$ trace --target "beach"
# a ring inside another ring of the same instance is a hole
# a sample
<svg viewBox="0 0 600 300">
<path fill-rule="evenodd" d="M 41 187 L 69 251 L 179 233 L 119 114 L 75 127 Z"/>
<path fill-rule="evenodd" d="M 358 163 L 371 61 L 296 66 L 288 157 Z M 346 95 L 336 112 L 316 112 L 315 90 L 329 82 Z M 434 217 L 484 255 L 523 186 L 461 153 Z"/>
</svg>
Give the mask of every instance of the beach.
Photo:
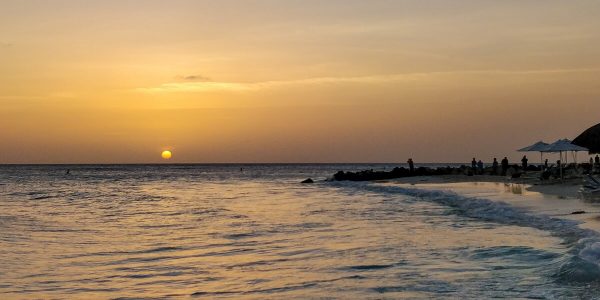
<svg viewBox="0 0 600 300">
<path fill-rule="evenodd" d="M 536 192 L 550 196 L 556 196 L 560 198 L 578 198 L 583 178 L 568 179 L 563 182 L 557 180 L 546 182 L 539 181 L 539 172 L 535 172 L 522 178 L 511 178 L 504 176 L 482 175 L 469 176 L 459 175 L 422 176 L 408 177 L 394 179 L 395 182 L 399 183 L 415 185 L 420 184 L 444 184 L 471 182 L 475 183 L 482 182 L 510 184 L 518 184 L 523 185 L 523 188 L 529 191 Z"/>
<path fill-rule="evenodd" d="M 600 1 L 389 1 L 342 0 L 312 1 L 107 0 L 101 1 L 53 0 L 44 1 L 0 0 L 0 300 L 27 299 L 165 299 L 263 299 L 600 299 Z"/>
<path fill-rule="evenodd" d="M 583 182 L 583 178 L 574 178 L 561 182 L 557 180 L 550 182 L 541 182 L 536 175 L 531 174 L 517 179 L 501 176 L 480 175 L 474 176 L 453 175 L 408 177 L 396 179 L 386 182 L 389 184 L 422 189 L 446 190 L 471 197 L 479 197 L 496 201 L 507 202 L 514 206 L 538 213 L 578 221 L 581 228 L 589 228 L 600 232 L 600 198 L 585 195 L 580 192 Z"/>
</svg>

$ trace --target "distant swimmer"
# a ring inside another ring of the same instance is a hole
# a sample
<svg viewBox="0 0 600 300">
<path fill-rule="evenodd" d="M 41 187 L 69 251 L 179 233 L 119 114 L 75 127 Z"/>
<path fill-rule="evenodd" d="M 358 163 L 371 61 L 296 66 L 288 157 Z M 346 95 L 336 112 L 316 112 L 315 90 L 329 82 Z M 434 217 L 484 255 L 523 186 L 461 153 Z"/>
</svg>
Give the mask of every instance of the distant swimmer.
<svg viewBox="0 0 600 300">
<path fill-rule="evenodd" d="M 70 169 L 67 169 L 65 173 L 65 175 L 70 175 Z"/>
</svg>

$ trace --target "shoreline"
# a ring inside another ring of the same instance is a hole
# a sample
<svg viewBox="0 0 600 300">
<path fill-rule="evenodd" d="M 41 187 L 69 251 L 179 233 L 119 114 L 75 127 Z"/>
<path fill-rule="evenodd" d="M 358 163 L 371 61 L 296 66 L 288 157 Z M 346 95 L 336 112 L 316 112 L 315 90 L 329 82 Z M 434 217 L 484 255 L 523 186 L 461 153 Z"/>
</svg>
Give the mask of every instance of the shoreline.
<svg viewBox="0 0 600 300">
<path fill-rule="evenodd" d="M 483 182 L 493 183 L 516 184 L 522 184 L 527 191 L 536 192 L 543 194 L 560 198 L 580 198 L 579 191 L 582 185 L 582 178 L 578 178 L 568 179 L 563 182 L 556 181 L 542 182 L 536 176 L 527 176 L 520 178 L 510 178 L 502 176 L 486 175 L 476 175 L 472 176 L 460 175 L 433 175 L 429 176 L 418 176 L 398 178 L 384 181 L 400 184 L 408 184 L 412 185 L 427 184 L 442 184 L 463 183 L 474 182 L 472 183 Z M 535 175 L 540 175 L 536 171 Z"/>
</svg>

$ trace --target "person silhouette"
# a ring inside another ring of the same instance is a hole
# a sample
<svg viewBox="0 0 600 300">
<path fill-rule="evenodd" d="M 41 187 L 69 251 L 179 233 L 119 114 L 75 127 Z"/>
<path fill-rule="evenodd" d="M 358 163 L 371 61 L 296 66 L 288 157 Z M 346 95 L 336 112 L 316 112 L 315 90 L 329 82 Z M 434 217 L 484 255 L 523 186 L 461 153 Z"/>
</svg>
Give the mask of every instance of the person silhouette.
<svg viewBox="0 0 600 300">
<path fill-rule="evenodd" d="M 501 162 L 502 173 L 500 174 L 505 177 L 508 169 L 509 163 L 507 157 L 504 157 Z"/>
<path fill-rule="evenodd" d="M 483 160 L 479 160 L 477 163 L 478 170 L 478 174 L 483 175 L 484 169 L 484 165 L 482 161 Z"/>
<path fill-rule="evenodd" d="M 497 158 L 493 158 L 492 169 L 492 174 L 494 175 L 498 175 L 498 163 Z"/>
<path fill-rule="evenodd" d="M 477 162 L 475 158 L 473 157 L 471 162 L 471 166 L 474 173 L 475 172 L 477 167 Z"/>
<path fill-rule="evenodd" d="M 409 158 L 407 162 L 409 166 L 409 170 L 412 175 L 414 172 L 414 163 L 412 159 L 413 158 Z"/>
<path fill-rule="evenodd" d="M 523 171 L 527 171 L 528 161 L 527 157 L 524 155 L 521 161 L 522 161 L 522 165 Z"/>
</svg>

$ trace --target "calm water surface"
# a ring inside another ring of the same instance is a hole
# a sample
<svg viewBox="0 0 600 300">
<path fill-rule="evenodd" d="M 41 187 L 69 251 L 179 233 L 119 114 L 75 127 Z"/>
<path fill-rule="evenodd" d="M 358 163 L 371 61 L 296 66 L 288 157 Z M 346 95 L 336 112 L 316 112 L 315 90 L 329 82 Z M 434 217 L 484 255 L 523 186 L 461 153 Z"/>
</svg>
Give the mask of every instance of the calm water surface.
<svg viewBox="0 0 600 300">
<path fill-rule="evenodd" d="M 534 208 L 544 199 L 519 200 L 511 193 L 494 192 L 495 186 L 405 186 L 392 183 L 336 183 L 319 181 L 311 186 L 297 183 L 308 177 L 323 179 L 340 169 L 391 168 L 395 165 L 138 165 L 130 166 L 0 166 L 0 299 L 17 299 L 219 298 L 252 299 L 313 298 L 371 299 L 392 298 L 544 298 L 600 297 L 600 240 L 598 232 L 580 225 L 583 221 Z"/>
</svg>

